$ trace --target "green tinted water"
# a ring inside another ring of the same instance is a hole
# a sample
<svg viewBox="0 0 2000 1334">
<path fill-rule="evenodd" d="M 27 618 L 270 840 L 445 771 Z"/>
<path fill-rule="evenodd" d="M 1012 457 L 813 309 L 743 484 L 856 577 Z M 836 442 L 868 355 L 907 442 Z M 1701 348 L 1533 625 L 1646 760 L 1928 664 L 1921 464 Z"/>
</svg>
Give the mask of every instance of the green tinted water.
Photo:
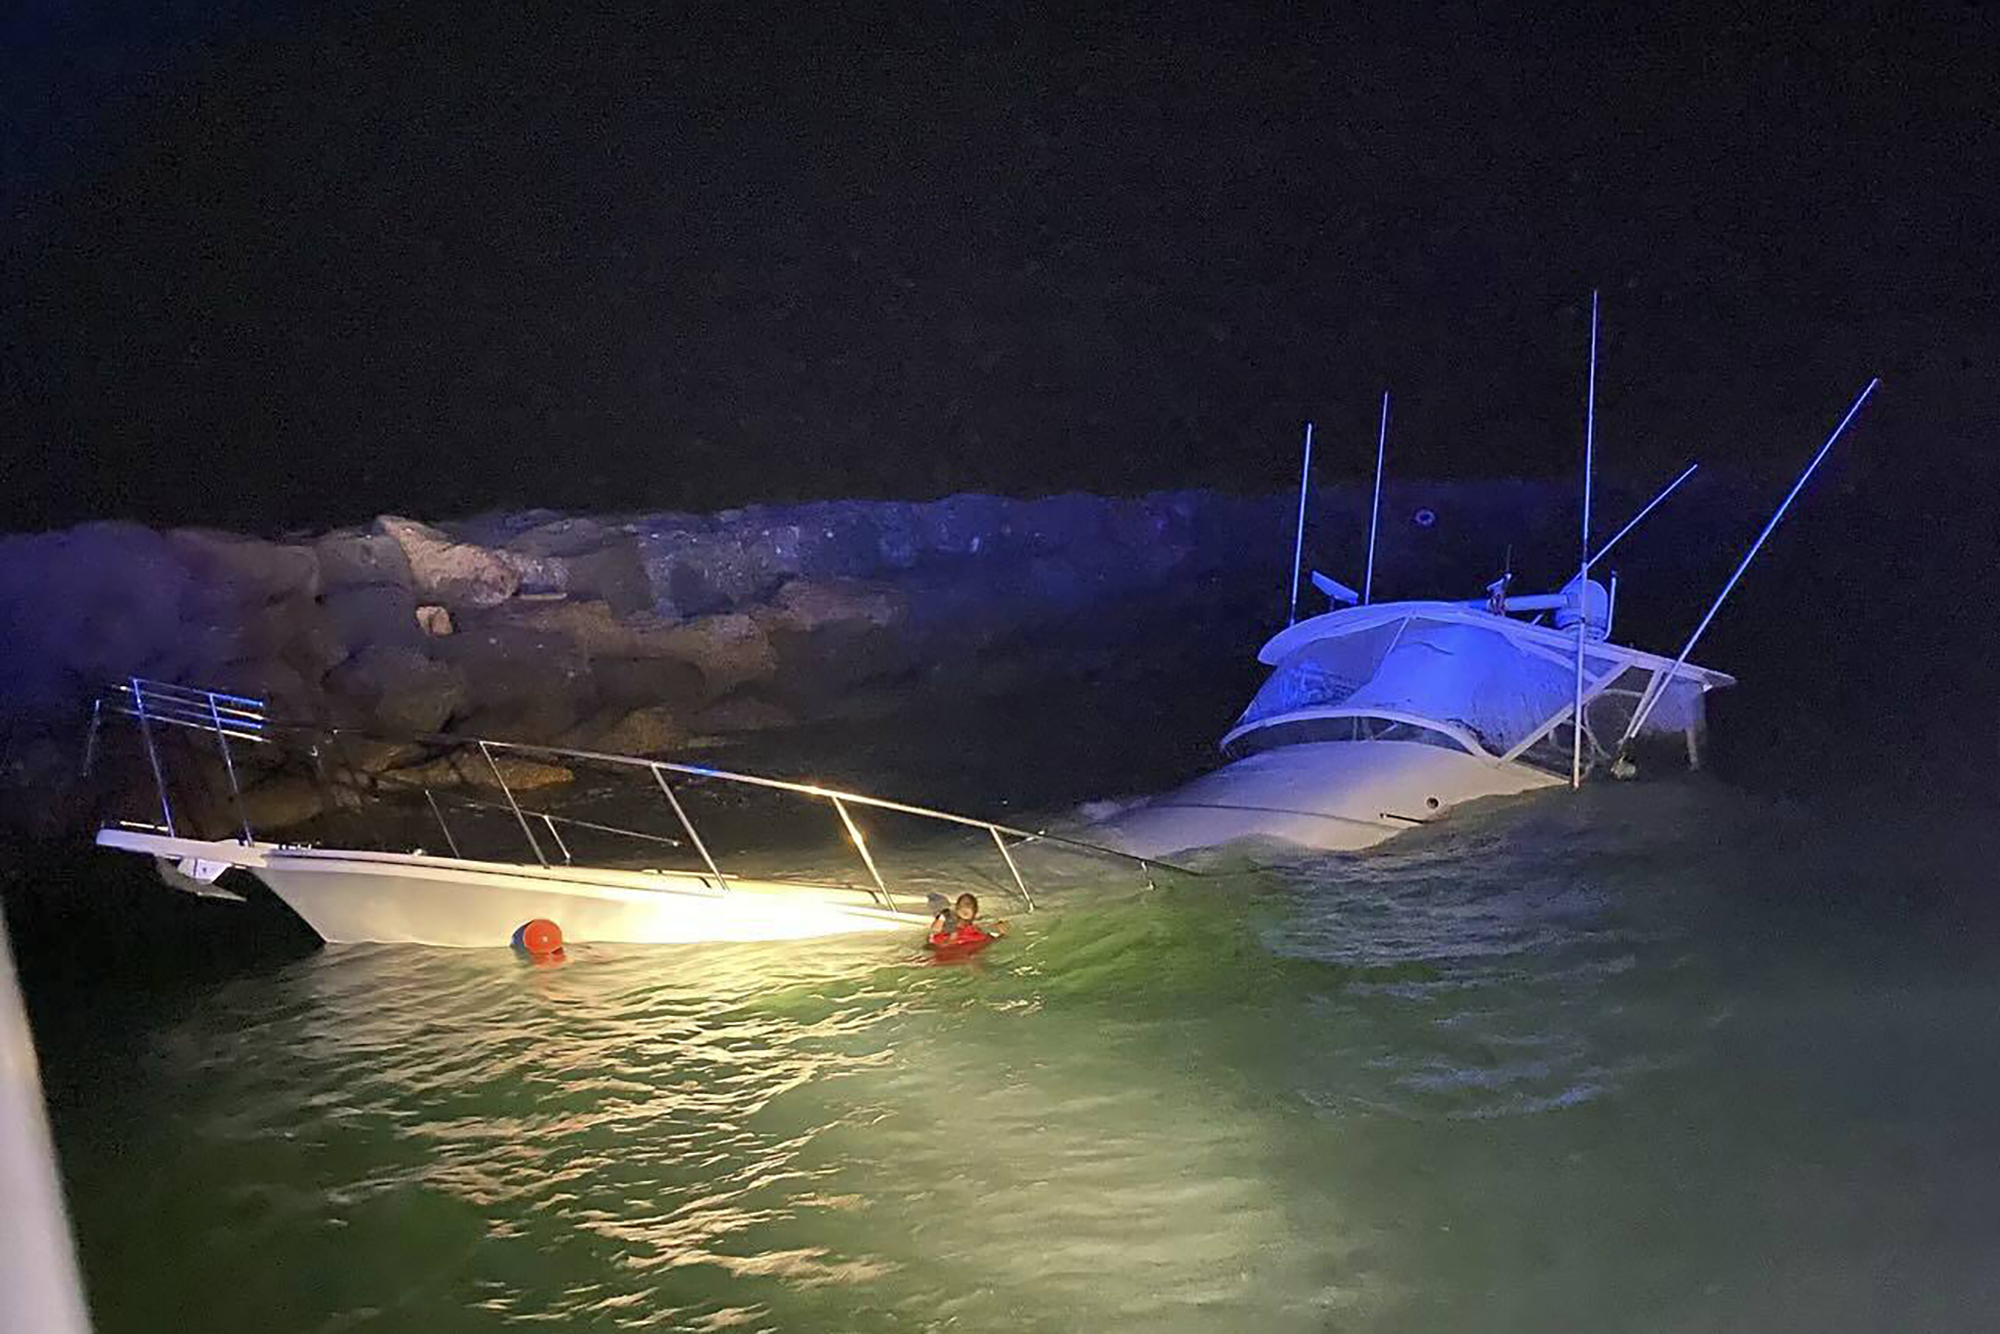
<svg viewBox="0 0 2000 1334">
<path fill-rule="evenodd" d="M 100 1331 L 802 1330 L 1985 1330 L 2000 1320 L 2000 1058 L 1990 859 L 1968 849 L 1913 858 L 1904 842 L 1839 830 L 1702 784 L 1603 791 L 1467 819 L 1372 854 L 1139 890 L 1121 875 L 1045 864 L 1046 906 L 972 965 L 930 967 L 907 941 L 709 948 L 579 947 L 562 967 L 531 967 L 505 951 L 332 950 L 194 991 L 167 1008 L 75 1006 L 42 1025 L 59 1141 Z"/>
</svg>

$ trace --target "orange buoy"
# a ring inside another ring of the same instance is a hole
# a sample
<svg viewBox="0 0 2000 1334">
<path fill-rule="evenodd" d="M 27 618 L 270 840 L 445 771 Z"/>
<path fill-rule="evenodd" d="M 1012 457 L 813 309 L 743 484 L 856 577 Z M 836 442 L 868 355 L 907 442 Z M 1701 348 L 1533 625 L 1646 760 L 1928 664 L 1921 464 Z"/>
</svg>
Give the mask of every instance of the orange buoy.
<svg viewBox="0 0 2000 1334">
<path fill-rule="evenodd" d="M 512 940 L 514 947 L 524 951 L 534 958 L 544 959 L 559 955 L 563 952 L 563 938 L 560 928 L 552 920 L 537 918 L 529 921 L 517 929 Z"/>
</svg>

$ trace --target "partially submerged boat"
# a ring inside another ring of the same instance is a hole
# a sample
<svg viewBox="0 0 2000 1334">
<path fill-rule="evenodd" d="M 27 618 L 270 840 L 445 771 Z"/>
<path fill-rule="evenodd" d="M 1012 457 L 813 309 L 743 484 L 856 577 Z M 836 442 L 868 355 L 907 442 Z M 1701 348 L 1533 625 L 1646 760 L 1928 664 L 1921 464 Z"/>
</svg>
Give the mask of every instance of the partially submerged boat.
<svg viewBox="0 0 2000 1334">
<path fill-rule="evenodd" d="M 1133 854 L 1153 857 L 1256 838 L 1315 849 L 1361 849 L 1438 818 L 1469 801 L 1569 785 L 1578 746 L 1573 730 L 1578 621 L 1584 622 L 1582 768 L 1586 776 L 1616 764 L 1631 725 L 1644 708 L 1638 739 L 1679 738 L 1689 765 L 1699 765 L 1707 694 L 1735 682 L 1726 674 L 1610 642 L 1608 591 L 1590 580 L 1551 597 L 1486 602 L 1406 601 L 1350 606 L 1298 622 L 1268 640 L 1258 656 L 1273 671 L 1219 745 L 1229 763 L 1165 795 L 1118 813 L 1097 835 Z M 1553 626 L 1520 619 L 1549 611 L 1555 602 Z"/>
<path fill-rule="evenodd" d="M 1674 659 L 1611 642 L 1617 587 L 1591 578 L 1600 560 L 1697 470 L 1691 464 L 1593 552 L 1590 528 L 1597 318 L 1593 299 L 1589 393 L 1586 402 L 1582 542 L 1577 574 L 1557 593 L 1511 598 L 1508 572 L 1475 601 L 1371 602 L 1389 397 L 1383 394 L 1366 574 L 1359 591 L 1316 571 L 1311 580 L 1336 608 L 1300 622 L 1297 611 L 1312 454 L 1312 426 L 1307 425 L 1291 573 L 1291 621 L 1257 655 L 1273 672 L 1219 745 L 1228 763 L 1176 790 L 1122 809 L 1093 827 L 1093 835 L 1136 856 L 1159 857 L 1231 843 L 1260 841 L 1320 850 L 1359 850 L 1440 818 L 1469 801 L 1581 784 L 1593 775 L 1633 776 L 1633 750 L 1678 737 L 1688 766 L 1699 766 L 1708 692 L 1734 684 L 1732 676 L 1692 664 L 1688 657 L 1781 518 L 1880 382 L 1871 379 L 1797 479 Z"/>
<path fill-rule="evenodd" d="M 382 942 L 457 947 L 505 947 L 529 921 L 552 920 L 570 942 L 674 943 L 789 940 L 849 934 L 903 933 L 918 942 L 932 917 L 924 895 L 893 890 L 861 822 L 891 818 L 970 833 L 996 855 L 997 879 L 1032 912 L 1035 903 L 1015 852 L 1030 842 L 1131 862 L 1150 875 L 1152 862 L 1075 839 L 811 784 L 635 756 L 450 735 L 419 739 L 476 766 L 502 800 L 490 803 L 414 780 L 363 776 L 342 764 L 344 744 L 356 734 L 280 722 L 259 699 L 135 678 L 102 694 L 93 715 L 88 763 L 96 763 L 112 739 L 107 723 L 128 723 L 148 766 L 158 819 L 112 821 L 95 836 L 100 846 L 154 858 L 166 883 L 192 893 L 234 899 L 245 875 L 267 887 L 328 943 Z M 694 788 L 760 794 L 791 803 L 829 806 L 866 879 L 723 870 L 688 808 Z M 244 798 L 247 779 L 289 763 L 304 765 L 327 791 L 331 808 L 377 807 L 392 830 L 427 815 L 448 852 L 343 839 L 321 846 L 260 838 Z M 638 783 L 670 821 L 666 831 L 631 828 L 539 805 L 507 779 L 508 770 L 525 758 Z M 529 859 L 461 854 L 477 823 L 506 830 Z M 628 849 L 600 862 L 578 861 L 579 841 Z M 638 845 L 649 863 L 670 856 L 691 864 L 669 869 L 639 864 Z"/>
</svg>

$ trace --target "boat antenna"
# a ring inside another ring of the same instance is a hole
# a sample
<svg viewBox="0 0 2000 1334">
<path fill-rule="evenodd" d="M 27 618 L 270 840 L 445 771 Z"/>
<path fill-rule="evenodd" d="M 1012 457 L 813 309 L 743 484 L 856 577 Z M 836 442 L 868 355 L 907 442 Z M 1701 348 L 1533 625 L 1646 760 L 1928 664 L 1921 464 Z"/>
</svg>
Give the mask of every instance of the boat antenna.
<svg viewBox="0 0 2000 1334">
<path fill-rule="evenodd" d="M 1662 674 L 1657 674 L 1621 738 L 1620 755 L 1639 732 L 1719 610 L 1799 493 L 1880 383 L 1880 377 L 1873 377 L 1867 384 L 1797 479 L 1721 590 L 1671 666 Z"/>
<path fill-rule="evenodd" d="M 1372 577 L 1374 567 L 1386 441 L 1386 431 L 1389 417 L 1390 393 L 1385 388 L 1382 399 L 1370 527 L 1368 553 L 1361 601 L 1364 605 L 1372 601 Z"/>
<path fill-rule="evenodd" d="M 1586 406 L 1586 428 L 1583 495 L 1582 501 L 1580 566 L 1577 578 L 1577 639 L 1574 674 L 1574 693 L 1572 723 L 1572 790 L 1580 789 L 1582 773 L 1583 703 L 1585 654 L 1588 625 L 1588 576 L 1591 563 L 1590 527 L 1594 456 L 1594 414 L 1599 324 L 1599 292 L 1593 289 L 1592 310 Z"/>
<path fill-rule="evenodd" d="M 1303 537 L 1311 467 L 1313 432 L 1313 425 L 1309 420 L 1305 425 L 1302 469 L 1299 493 L 1298 515 L 1296 528 L 1294 558 L 1291 574 L 1288 628 L 1297 622 L 1297 611 L 1299 580 L 1303 554 Z"/>
<path fill-rule="evenodd" d="M 1600 562 L 1619 541 L 1629 533 L 1677 488 L 1698 470 L 1700 464 L 1691 462 L 1685 469 L 1659 492 L 1643 507 L 1607 542 L 1589 557 L 1587 565 L 1593 567 Z"/>
</svg>

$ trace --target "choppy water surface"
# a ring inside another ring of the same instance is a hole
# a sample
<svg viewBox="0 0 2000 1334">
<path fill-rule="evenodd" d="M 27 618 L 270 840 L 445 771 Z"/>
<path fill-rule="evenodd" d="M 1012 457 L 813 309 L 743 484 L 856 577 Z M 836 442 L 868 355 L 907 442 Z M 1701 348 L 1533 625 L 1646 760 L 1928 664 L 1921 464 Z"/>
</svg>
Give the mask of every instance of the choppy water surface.
<svg viewBox="0 0 2000 1334">
<path fill-rule="evenodd" d="M 2000 986 L 1990 965 L 1992 860 L 1970 848 L 1926 854 L 1696 784 L 1608 791 L 1474 817 L 1373 854 L 1141 889 L 1120 873 L 1045 864 L 1046 904 L 974 965 L 928 967 L 906 941 L 705 948 L 581 947 L 561 967 L 533 967 L 504 952 L 338 949 L 209 988 L 148 1020 L 123 1059 L 88 1067 L 91 1014 L 71 1013 L 43 1034 L 61 1146 L 100 1330 L 302 1331 L 499 1329 L 936 1330 L 1992 1329 L 2000 1306 Z"/>
</svg>

